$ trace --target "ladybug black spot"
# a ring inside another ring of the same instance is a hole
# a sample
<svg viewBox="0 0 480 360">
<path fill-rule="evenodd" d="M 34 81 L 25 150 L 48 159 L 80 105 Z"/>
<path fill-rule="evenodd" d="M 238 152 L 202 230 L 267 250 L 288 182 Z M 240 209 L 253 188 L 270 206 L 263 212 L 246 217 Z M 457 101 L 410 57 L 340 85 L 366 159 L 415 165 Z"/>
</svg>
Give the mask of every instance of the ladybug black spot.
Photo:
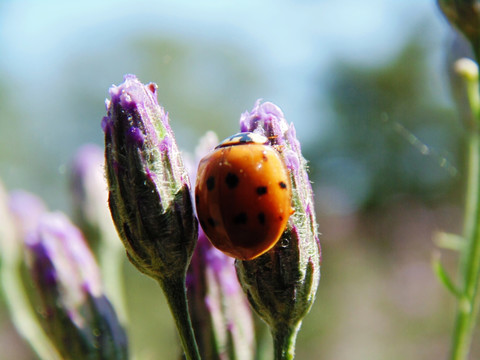
<svg viewBox="0 0 480 360">
<path fill-rule="evenodd" d="M 265 214 L 263 212 L 259 212 L 261 213 L 258 213 L 257 217 L 260 224 L 263 225 L 265 224 Z"/>
<path fill-rule="evenodd" d="M 202 228 L 202 229 L 206 229 L 206 225 L 204 221 L 200 219 L 199 222 L 200 220 L 200 224 Z"/>
<path fill-rule="evenodd" d="M 256 188 L 256 193 L 259 195 L 263 195 L 267 193 L 267 186 L 260 186 Z"/>
<path fill-rule="evenodd" d="M 226 177 L 225 180 L 225 181 L 227 185 L 230 189 L 234 189 L 238 184 L 239 183 L 239 179 L 238 176 L 233 173 L 229 172 Z"/>
<path fill-rule="evenodd" d="M 285 182 L 282 181 L 280 182 L 279 183 L 280 188 L 285 189 L 287 188 L 287 184 L 286 186 Z"/>
<path fill-rule="evenodd" d="M 209 217 L 207 220 L 208 224 L 212 227 L 214 227 L 218 224 L 217 223 L 213 218 Z"/>
<path fill-rule="evenodd" d="M 233 217 L 233 223 L 237 225 L 245 225 L 247 222 L 247 214 L 244 212 L 242 212 Z"/>
<path fill-rule="evenodd" d="M 196 194 L 195 197 L 195 202 L 198 207 L 198 205 L 200 199 L 198 194 Z"/>
<path fill-rule="evenodd" d="M 215 180 L 213 176 L 211 176 L 207 179 L 206 183 L 207 187 L 207 188 L 210 192 L 211 191 L 215 188 Z"/>
</svg>

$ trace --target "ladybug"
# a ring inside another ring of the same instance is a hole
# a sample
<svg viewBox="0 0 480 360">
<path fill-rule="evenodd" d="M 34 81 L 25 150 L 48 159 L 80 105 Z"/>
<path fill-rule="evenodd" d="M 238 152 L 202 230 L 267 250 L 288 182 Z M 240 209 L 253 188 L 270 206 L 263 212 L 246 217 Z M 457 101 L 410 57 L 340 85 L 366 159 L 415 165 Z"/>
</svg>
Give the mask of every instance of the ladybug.
<svg viewBox="0 0 480 360">
<path fill-rule="evenodd" d="M 268 138 L 257 133 L 243 132 L 231 136 L 223 141 L 199 162 L 195 190 L 195 203 L 200 224 L 206 235 L 214 246 L 228 255 L 241 260 L 251 260 L 266 252 L 274 246 L 284 231 L 289 217 L 292 213 L 291 200 L 292 194 L 289 174 L 284 162 L 275 148 L 269 145 Z"/>
</svg>

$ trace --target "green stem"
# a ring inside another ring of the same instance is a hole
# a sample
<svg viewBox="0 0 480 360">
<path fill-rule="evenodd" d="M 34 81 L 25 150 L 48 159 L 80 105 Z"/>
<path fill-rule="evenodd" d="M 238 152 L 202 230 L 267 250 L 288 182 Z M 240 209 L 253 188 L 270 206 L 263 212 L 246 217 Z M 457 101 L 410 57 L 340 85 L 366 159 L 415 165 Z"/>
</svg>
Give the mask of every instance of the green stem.
<svg viewBox="0 0 480 360">
<path fill-rule="evenodd" d="M 462 258 L 461 271 L 461 294 L 458 299 L 457 311 L 450 360 L 467 360 L 472 339 L 478 307 L 477 293 L 480 270 L 480 136 L 477 129 L 472 129 L 469 134 L 469 159 L 468 168 L 469 170 L 467 188 L 465 230 L 465 237 L 468 243 Z"/>
<path fill-rule="evenodd" d="M 274 350 L 274 360 L 293 360 L 295 355 L 295 346 L 297 334 L 300 328 L 300 322 L 296 325 L 292 326 L 287 325 L 278 327 L 277 329 L 271 329 L 272 333 Z"/>
<path fill-rule="evenodd" d="M 0 271 L 4 297 L 14 325 L 18 332 L 30 345 L 39 358 L 43 360 L 61 360 L 60 356 L 46 335 L 39 323 L 26 295 L 21 276 L 21 263 L 17 257 L 7 259 L 5 255 L 2 260 Z"/>
<path fill-rule="evenodd" d="M 175 321 L 178 333 L 180 337 L 185 355 L 187 360 L 201 360 L 194 334 L 189 313 L 185 285 L 185 275 L 178 279 L 159 279 L 158 281 L 164 292 L 170 309 Z"/>
</svg>

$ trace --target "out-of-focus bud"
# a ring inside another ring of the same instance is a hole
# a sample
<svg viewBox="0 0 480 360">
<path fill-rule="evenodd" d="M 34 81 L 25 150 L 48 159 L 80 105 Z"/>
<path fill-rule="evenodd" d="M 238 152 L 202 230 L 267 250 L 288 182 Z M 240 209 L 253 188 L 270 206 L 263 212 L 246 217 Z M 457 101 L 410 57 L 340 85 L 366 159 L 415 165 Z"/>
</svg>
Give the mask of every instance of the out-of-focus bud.
<svg viewBox="0 0 480 360">
<path fill-rule="evenodd" d="M 244 360 L 253 360 L 255 355 L 254 337 L 255 333 L 251 311 L 246 298 L 242 291 L 235 272 L 234 259 L 213 247 L 200 228 L 198 240 L 187 275 L 187 296 L 194 330 L 201 357 L 210 360 L 225 360 L 229 359 Z M 208 132 L 201 140 L 196 150 L 196 158 L 191 165 L 190 174 L 194 174 L 200 159 L 204 155 L 218 144 L 218 139 L 214 132 Z"/>
<path fill-rule="evenodd" d="M 300 144 L 296 137 L 294 126 L 287 123 L 281 110 L 272 103 L 257 101 L 253 110 L 242 115 L 240 122 L 241 131 L 260 133 L 270 139 L 272 145 L 278 148 L 289 172 L 292 186 L 292 206 L 295 210 L 289 219 L 287 227 L 277 244 L 268 252 L 252 261 L 236 261 L 237 273 L 241 284 L 252 306 L 261 318 L 269 325 L 274 341 L 275 359 L 293 359 L 296 335 L 303 319 L 312 306 L 320 277 L 321 251 L 315 215 L 313 194 L 307 171 L 306 160 L 302 157 Z"/>
<path fill-rule="evenodd" d="M 455 35 L 450 48 L 446 52 L 446 59 L 447 71 L 450 84 L 451 94 L 456 103 L 456 108 L 460 119 L 466 128 L 470 130 L 475 128 L 477 124 L 476 117 L 471 106 L 471 102 L 469 98 L 471 96 L 470 89 L 472 86 L 472 76 L 476 71 L 471 67 L 477 67 L 472 59 L 474 56 L 473 51 L 467 39 L 461 34 L 458 31 Z M 474 90 L 479 94 L 477 89 Z"/>
<path fill-rule="evenodd" d="M 455 94 L 458 101 L 458 105 L 460 110 L 460 114 L 469 131 L 478 131 L 480 127 L 480 103 L 479 80 L 479 74 L 478 65 L 472 60 L 468 58 L 461 58 L 455 62 L 453 66 L 454 72 L 458 78 L 457 85 L 459 82 L 461 86 L 457 86 L 453 89 L 458 89 L 460 94 Z M 462 97 L 458 95 L 464 95 Z"/>
<path fill-rule="evenodd" d="M 41 216 L 46 210 L 43 201 L 34 195 L 24 191 L 17 190 L 7 196 L 0 183 L 0 284 L 6 305 L 14 325 L 19 334 L 27 341 L 40 360 L 59 360 L 60 356 L 43 329 L 25 291 L 22 274 L 24 255 L 24 238 L 35 229 Z"/>
<path fill-rule="evenodd" d="M 15 227 L 19 233 L 20 238 L 23 239 L 32 231 L 36 230 L 39 220 L 43 214 L 47 212 L 47 208 L 42 199 L 31 193 L 21 190 L 17 190 L 10 192 L 8 201 L 9 209 L 15 221 Z"/>
<path fill-rule="evenodd" d="M 478 82 L 479 72 L 478 66 L 475 62 L 470 59 L 466 58 L 462 58 L 462 59 L 457 60 L 454 65 L 454 69 L 456 73 L 457 73 L 468 81 L 473 81 Z"/>
<path fill-rule="evenodd" d="M 123 83 L 110 89 L 111 100 L 107 102 L 107 115 L 101 123 L 105 133 L 105 145 L 106 171 L 109 190 L 109 205 L 116 228 L 123 242 L 130 260 L 140 271 L 157 280 L 164 291 L 177 324 L 187 358 L 198 359 L 198 352 L 190 322 L 186 300 L 185 281 L 186 272 L 197 240 L 197 223 L 193 209 L 190 192 L 190 182 L 166 114 L 163 108 L 158 104 L 155 84 L 144 85 L 133 75 L 126 75 Z"/>
<path fill-rule="evenodd" d="M 26 245 L 31 275 L 38 292 L 38 300 L 40 304 L 42 319 L 47 332 L 64 359 L 128 359 L 127 342 L 126 334 L 120 324 L 110 303 L 103 293 L 100 280 L 99 270 L 91 253 L 80 231 L 62 213 L 47 213 L 41 217 L 36 231 L 27 236 Z"/>
<path fill-rule="evenodd" d="M 252 316 L 246 299 L 238 282 L 235 272 L 234 259 L 226 255 L 212 246 L 210 242 L 200 229 L 198 244 L 187 275 L 187 292 L 192 323 L 202 359 L 221 360 L 227 359 L 248 360 L 253 359 L 255 354 L 254 337 L 255 333 Z"/>
<path fill-rule="evenodd" d="M 123 246 L 117 235 L 108 206 L 108 191 L 104 171 L 105 158 L 103 149 L 94 144 L 85 144 L 76 152 L 71 169 L 71 182 L 73 205 L 76 220 L 90 245 L 97 254 L 105 286 L 105 291 L 112 302 L 122 323 L 126 325 L 128 317 L 127 308 L 125 301 L 124 281 L 122 267 L 124 260 L 124 253 Z"/>
<path fill-rule="evenodd" d="M 480 55 L 480 0 L 437 0 L 440 8 L 445 16 L 451 24 L 458 28 L 466 37 L 471 43 L 478 60 Z"/>
<path fill-rule="evenodd" d="M 73 203 L 73 208 L 76 221 L 84 233 L 92 248 L 97 248 L 99 241 L 107 241 L 111 242 L 113 246 L 121 246 L 121 242 L 118 240 L 108 207 L 108 192 L 104 172 L 104 166 L 105 158 L 103 149 L 97 145 L 93 144 L 86 144 L 79 148 L 75 155 L 71 170 L 71 184 Z"/>
</svg>

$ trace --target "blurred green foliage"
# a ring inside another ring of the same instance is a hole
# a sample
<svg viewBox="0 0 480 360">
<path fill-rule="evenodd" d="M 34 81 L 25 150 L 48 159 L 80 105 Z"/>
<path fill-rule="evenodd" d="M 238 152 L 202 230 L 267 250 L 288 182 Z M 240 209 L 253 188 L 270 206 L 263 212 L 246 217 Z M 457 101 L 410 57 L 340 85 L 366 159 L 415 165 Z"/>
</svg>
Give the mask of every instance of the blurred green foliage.
<svg viewBox="0 0 480 360">
<path fill-rule="evenodd" d="M 423 202 L 442 201 L 461 196 L 459 185 L 463 167 L 462 158 L 462 128 L 453 109 L 438 99 L 439 92 L 432 87 L 432 73 L 428 68 L 431 64 L 425 39 L 419 34 L 411 39 L 392 61 L 378 66 L 358 66 L 353 63 L 340 62 L 334 66 L 330 74 L 329 99 L 335 111 L 335 124 L 328 139 L 315 150 L 322 156 L 311 156 L 315 170 L 319 172 L 320 181 L 341 188 L 352 202 L 350 211 L 371 209 L 387 204 L 399 196 L 411 196 Z"/>
</svg>

